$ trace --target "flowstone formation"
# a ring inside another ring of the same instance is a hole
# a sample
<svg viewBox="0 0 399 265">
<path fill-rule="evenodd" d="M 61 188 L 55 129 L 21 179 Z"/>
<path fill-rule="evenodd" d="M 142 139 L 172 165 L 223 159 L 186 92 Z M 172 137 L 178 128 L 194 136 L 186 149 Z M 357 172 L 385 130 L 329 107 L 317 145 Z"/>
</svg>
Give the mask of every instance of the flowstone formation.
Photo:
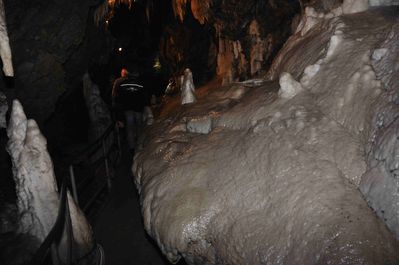
<svg viewBox="0 0 399 265">
<path fill-rule="evenodd" d="M 269 81 L 250 80 L 222 87 L 215 85 L 197 90 L 198 102 L 192 107 L 165 108 L 142 142 L 144 147 L 135 158 L 133 172 L 142 203 L 145 229 L 156 241 L 164 254 L 174 263 L 183 257 L 189 264 L 396 264 L 399 260 L 397 200 L 398 196 L 396 141 L 398 102 L 398 71 L 395 67 L 397 60 L 398 13 L 394 7 L 374 9 L 363 13 L 354 13 L 358 6 L 344 10 L 342 5 L 323 13 L 308 8 L 297 29 L 275 59 L 267 75 Z M 378 218 L 370 205 L 377 211 Z"/>
<path fill-rule="evenodd" d="M 47 236 L 55 223 L 60 203 L 52 162 L 46 147 L 47 143 L 34 120 L 28 120 L 19 101 L 14 100 L 11 116 L 7 132 L 9 139 L 7 150 L 10 154 L 13 166 L 13 174 L 16 185 L 18 220 L 16 234 L 32 237 L 38 246 L 30 246 L 34 251 L 38 249 L 40 245 Z M 73 250 L 73 260 L 77 260 L 91 251 L 93 247 L 93 240 L 91 228 L 84 215 L 75 203 L 68 192 L 68 200 L 74 239 L 75 244 Z M 66 257 L 67 243 L 64 237 L 58 247 L 61 259 Z M 7 261 L 15 259 L 15 257 L 9 256 Z M 22 252 L 21 255 L 26 255 L 26 252 Z"/>
</svg>

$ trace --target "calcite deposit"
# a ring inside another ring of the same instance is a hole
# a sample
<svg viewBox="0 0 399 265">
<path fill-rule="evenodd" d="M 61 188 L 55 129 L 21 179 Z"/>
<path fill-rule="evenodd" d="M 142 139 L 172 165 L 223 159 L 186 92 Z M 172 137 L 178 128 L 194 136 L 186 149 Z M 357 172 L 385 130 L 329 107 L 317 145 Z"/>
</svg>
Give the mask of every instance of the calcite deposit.
<svg viewBox="0 0 399 265">
<path fill-rule="evenodd" d="M 194 103 L 196 102 L 195 89 L 194 83 L 193 80 L 193 76 L 191 70 L 187 68 L 185 70 L 183 79 L 181 83 L 181 103 L 182 105 L 187 104 Z"/>
<path fill-rule="evenodd" d="M 44 241 L 54 225 L 56 220 L 60 204 L 60 200 L 55 178 L 52 161 L 47 151 L 47 141 L 41 133 L 35 121 L 27 119 L 19 100 L 14 100 L 11 116 L 7 132 L 9 139 L 7 149 L 12 159 L 14 180 L 16 184 L 17 205 L 19 218 L 18 219 L 18 234 L 30 236 L 40 244 Z M 73 259 L 75 260 L 82 257 L 93 249 L 93 239 L 90 225 L 81 211 L 76 204 L 72 197 L 68 193 L 68 199 L 75 246 L 73 250 Z M 64 236 L 58 248 L 61 258 L 65 260 L 66 254 L 66 242 Z M 37 244 L 36 249 L 40 246 Z M 13 257 L 8 257 L 12 260 Z"/>
<path fill-rule="evenodd" d="M 135 182 L 140 193 L 145 228 L 171 262 L 175 263 L 183 257 L 188 264 L 396 264 L 399 260 L 398 225 L 397 141 L 398 81 L 397 57 L 398 13 L 389 8 L 369 11 L 342 15 L 342 6 L 328 14 L 307 11 L 303 18 L 318 18 L 312 22 L 302 21 L 302 26 L 287 42 L 276 58 L 267 76 L 270 82 L 235 83 L 228 86 L 213 85 L 198 90 L 198 102 L 190 107 L 166 108 L 143 140 L 143 149 L 136 155 L 133 167 Z"/>
<path fill-rule="evenodd" d="M 4 7 L 3 0 L 1 0 L 0 3 L 0 54 L 3 64 L 3 72 L 5 76 L 14 76 L 14 71 L 12 61 L 12 57 L 8 34 L 7 30 L 6 21 L 6 16 Z"/>
</svg>

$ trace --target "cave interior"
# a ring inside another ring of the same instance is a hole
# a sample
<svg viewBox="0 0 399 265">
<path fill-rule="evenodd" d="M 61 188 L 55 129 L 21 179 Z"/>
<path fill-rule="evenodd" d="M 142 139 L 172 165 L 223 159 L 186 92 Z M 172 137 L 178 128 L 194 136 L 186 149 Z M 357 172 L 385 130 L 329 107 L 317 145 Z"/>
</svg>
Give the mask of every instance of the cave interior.
<svg viewBox="0 0 399 265">
<path fill-rule="evenodd" d="M 2 33 L 8 33 L 14 76 L 6 76 L 5 71 L 0 86 L 0 113 L 5 122 L 0 129 L 0 264 L 55 264 L 54 251 L 56 247 L 62 264 L 81 264 L 82 256 L 94 264 L 328 264 L 395 264 L 399 261 L 399 187 L 396 149 L 397 117 L 398 69 L 399 1 L 359 0 L 246 0 L 1 0 L 6 27 L 0 27 L 0 54 L 3 60 Z M 144 125 L 140 127 L 138 141 L 133 154 L 129 147 L 126 124 L 117 126 L 112 92 L 114 81 L 120 77 L 121 69 L 137 74 L 145 91 Z M 40 262 L 35 259 L 59 212 L 64 181 L 74 199 L 66 198 L 75 238 L 71 255 L 62 238 L 52 250 L 49 246 Z M 184 102 L 185 93 L 193 93 L 191 101 Z"/>
</svg>

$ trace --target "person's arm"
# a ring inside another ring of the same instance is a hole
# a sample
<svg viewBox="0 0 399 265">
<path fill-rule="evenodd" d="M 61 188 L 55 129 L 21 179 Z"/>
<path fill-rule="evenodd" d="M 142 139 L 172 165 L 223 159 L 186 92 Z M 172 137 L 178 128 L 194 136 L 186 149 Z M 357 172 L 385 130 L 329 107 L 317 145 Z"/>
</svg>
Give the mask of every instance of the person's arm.
<svg viewBox="0 0 399 265">
<path fill-rule="evenodd" d="M 113 85 L 112 90 L 112 91 L 111 95 L 113 99 L 114 99 L 116 95 L 117 89 L 119 86 L 119 79 L 118 79 L 116 80 L 115 81 Z"/>
<path fill-rule="evenodd" d="M 111 100 L 113 116 L 115 120 L 117 123 L 123 121 L 123 114 L 116 102 L 116 98 L 119 87 L 122 82 L 121 78 L 117 78 L 119 79 L 116 79 L 113 85 L 112 92 L 112 96 L 111 94 L 112 99 Z"/>
</svg>

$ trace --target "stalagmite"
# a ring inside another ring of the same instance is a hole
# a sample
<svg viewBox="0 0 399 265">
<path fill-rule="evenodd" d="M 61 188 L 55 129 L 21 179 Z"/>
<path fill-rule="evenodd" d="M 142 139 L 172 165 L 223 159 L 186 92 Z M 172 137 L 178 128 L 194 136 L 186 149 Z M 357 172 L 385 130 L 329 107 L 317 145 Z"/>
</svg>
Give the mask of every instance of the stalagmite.
<svg viewBox="0 0 399 265">
<path fill-rule="evenodd" d="M 399 259 L 399 243 L 397 239 L 398 215 L 398 122 L 399 109 L 397 60 L 399 52 L 397 43 L 398 21 L 389 9 L 372 10 L 355 14 L 343 15 L 341 6 L 324 15 L 309 10 L 306 16 L 310 18 L 288 41 L 273 63 L 268 76 L 273 80 L 259 87 L 244 88 L 243 96 L 235 99 L 227 96 L 234 86 L 217 87 L 216 91 L 201 91 L 201 98 L 193 108 L 182 108 L 180 113 L 174 112 L 158 121 L 150 133 L 153 137 L 136 156 L 133 167 L 135 179 L 141 198 L 145 228 L 171 262 L 177 263 L 183 257 L 188 264 L 366 264 L 396 264 Z M 356 1 L 352 1 L 351 13 L 358 9 Z M 276 80 L 280 77 L 280 93 Z M 383 218 L 378 218 L 371 207 Z"/>
<path fill-rule="evenodd" d="M 288 99 L 292 98 L 296 95 L 303 90 L 302 86 L 300 83 L 293 79 L 293 77 L 288 73 L 282 73 L 280 77 L 279 84 L 280 82 L 280 89 L 278 95 L 282 98 Z"/>
<path fill-rule="evenodd" d="M 52 161 L 47 151 L 47 141 L 41 133 L 35 121 L 27 119 L 20 102 L 14 99 L 10 122 L 7 131 L 9 139 L 7 149 L 12 159 L 14 180 L 16 184 L 17 202 L 18 211 L 20 216 L 18 226 L 18 233 L 27 234 L 36 238 L 39 242 L 43 242 L 55 223 L 60 203 L 53 167 Z M 74 249 L 74 258 L 79 258 L 88 253 L 93 248 L 93 240 L 90 226 L 82 213 L 76 205 L 73 199 L 68 195 L 73 232 L 74 239 L 77 245 Z M 66 248 L 65 242 L 62 240 L 58 251 L 65 254 Z"/>
<path fill-rule="evenodd" d="M 0 0 L 0 54 L 3 64 L 3 71 L 6 76 L 14 76 L 14 72 L 12 62 L 12 57 L 7 30 L 6 21 L 6 19 L 4 7 L 3 0 Z"/>
<path fill-rule="evenodd" d="M 83 77 L 83 93 L 89 115 L 90 120 L 89 133 L 89 139 L 93 142 L 97 140 L 102 136 L 112 123 L 111 115 L 108 108 L 106 104 L 101 97 L 100 92 L 98 87 L 90 78 L 89 74 L 85 73 Z M 107 137 L 105 143 L 105 151 L 108 151 L 111 146 L 113 141 L 112 137 Z M 103 151 L 99 149 L 98 153 L 93 156 L 94 161 L 101 156 Z"/>
<path fill-rule="evenodd" d="M 182 102 L 181 103 L 182 105 L 196 102 L 195 91 L 195 90 L 192 73 L 190 69 L 186 68 L 184 72 L 184 76 L 183 83 L 181 89 L 181 98 Z"/>
<path fill-rule="evenodd" d="M 89 113 L 89 117 L 91 122 L 91 126 L 89 136 L 92 140 L 98 139 L 110 125 L 112 120 L 109 110 L 106 104 L 101 97 L 99 89 L 97 85 L 92 82 L 88 73 L 86 73 L 83 78 L 83 92 L 87 108 Z"/>
</svg>

